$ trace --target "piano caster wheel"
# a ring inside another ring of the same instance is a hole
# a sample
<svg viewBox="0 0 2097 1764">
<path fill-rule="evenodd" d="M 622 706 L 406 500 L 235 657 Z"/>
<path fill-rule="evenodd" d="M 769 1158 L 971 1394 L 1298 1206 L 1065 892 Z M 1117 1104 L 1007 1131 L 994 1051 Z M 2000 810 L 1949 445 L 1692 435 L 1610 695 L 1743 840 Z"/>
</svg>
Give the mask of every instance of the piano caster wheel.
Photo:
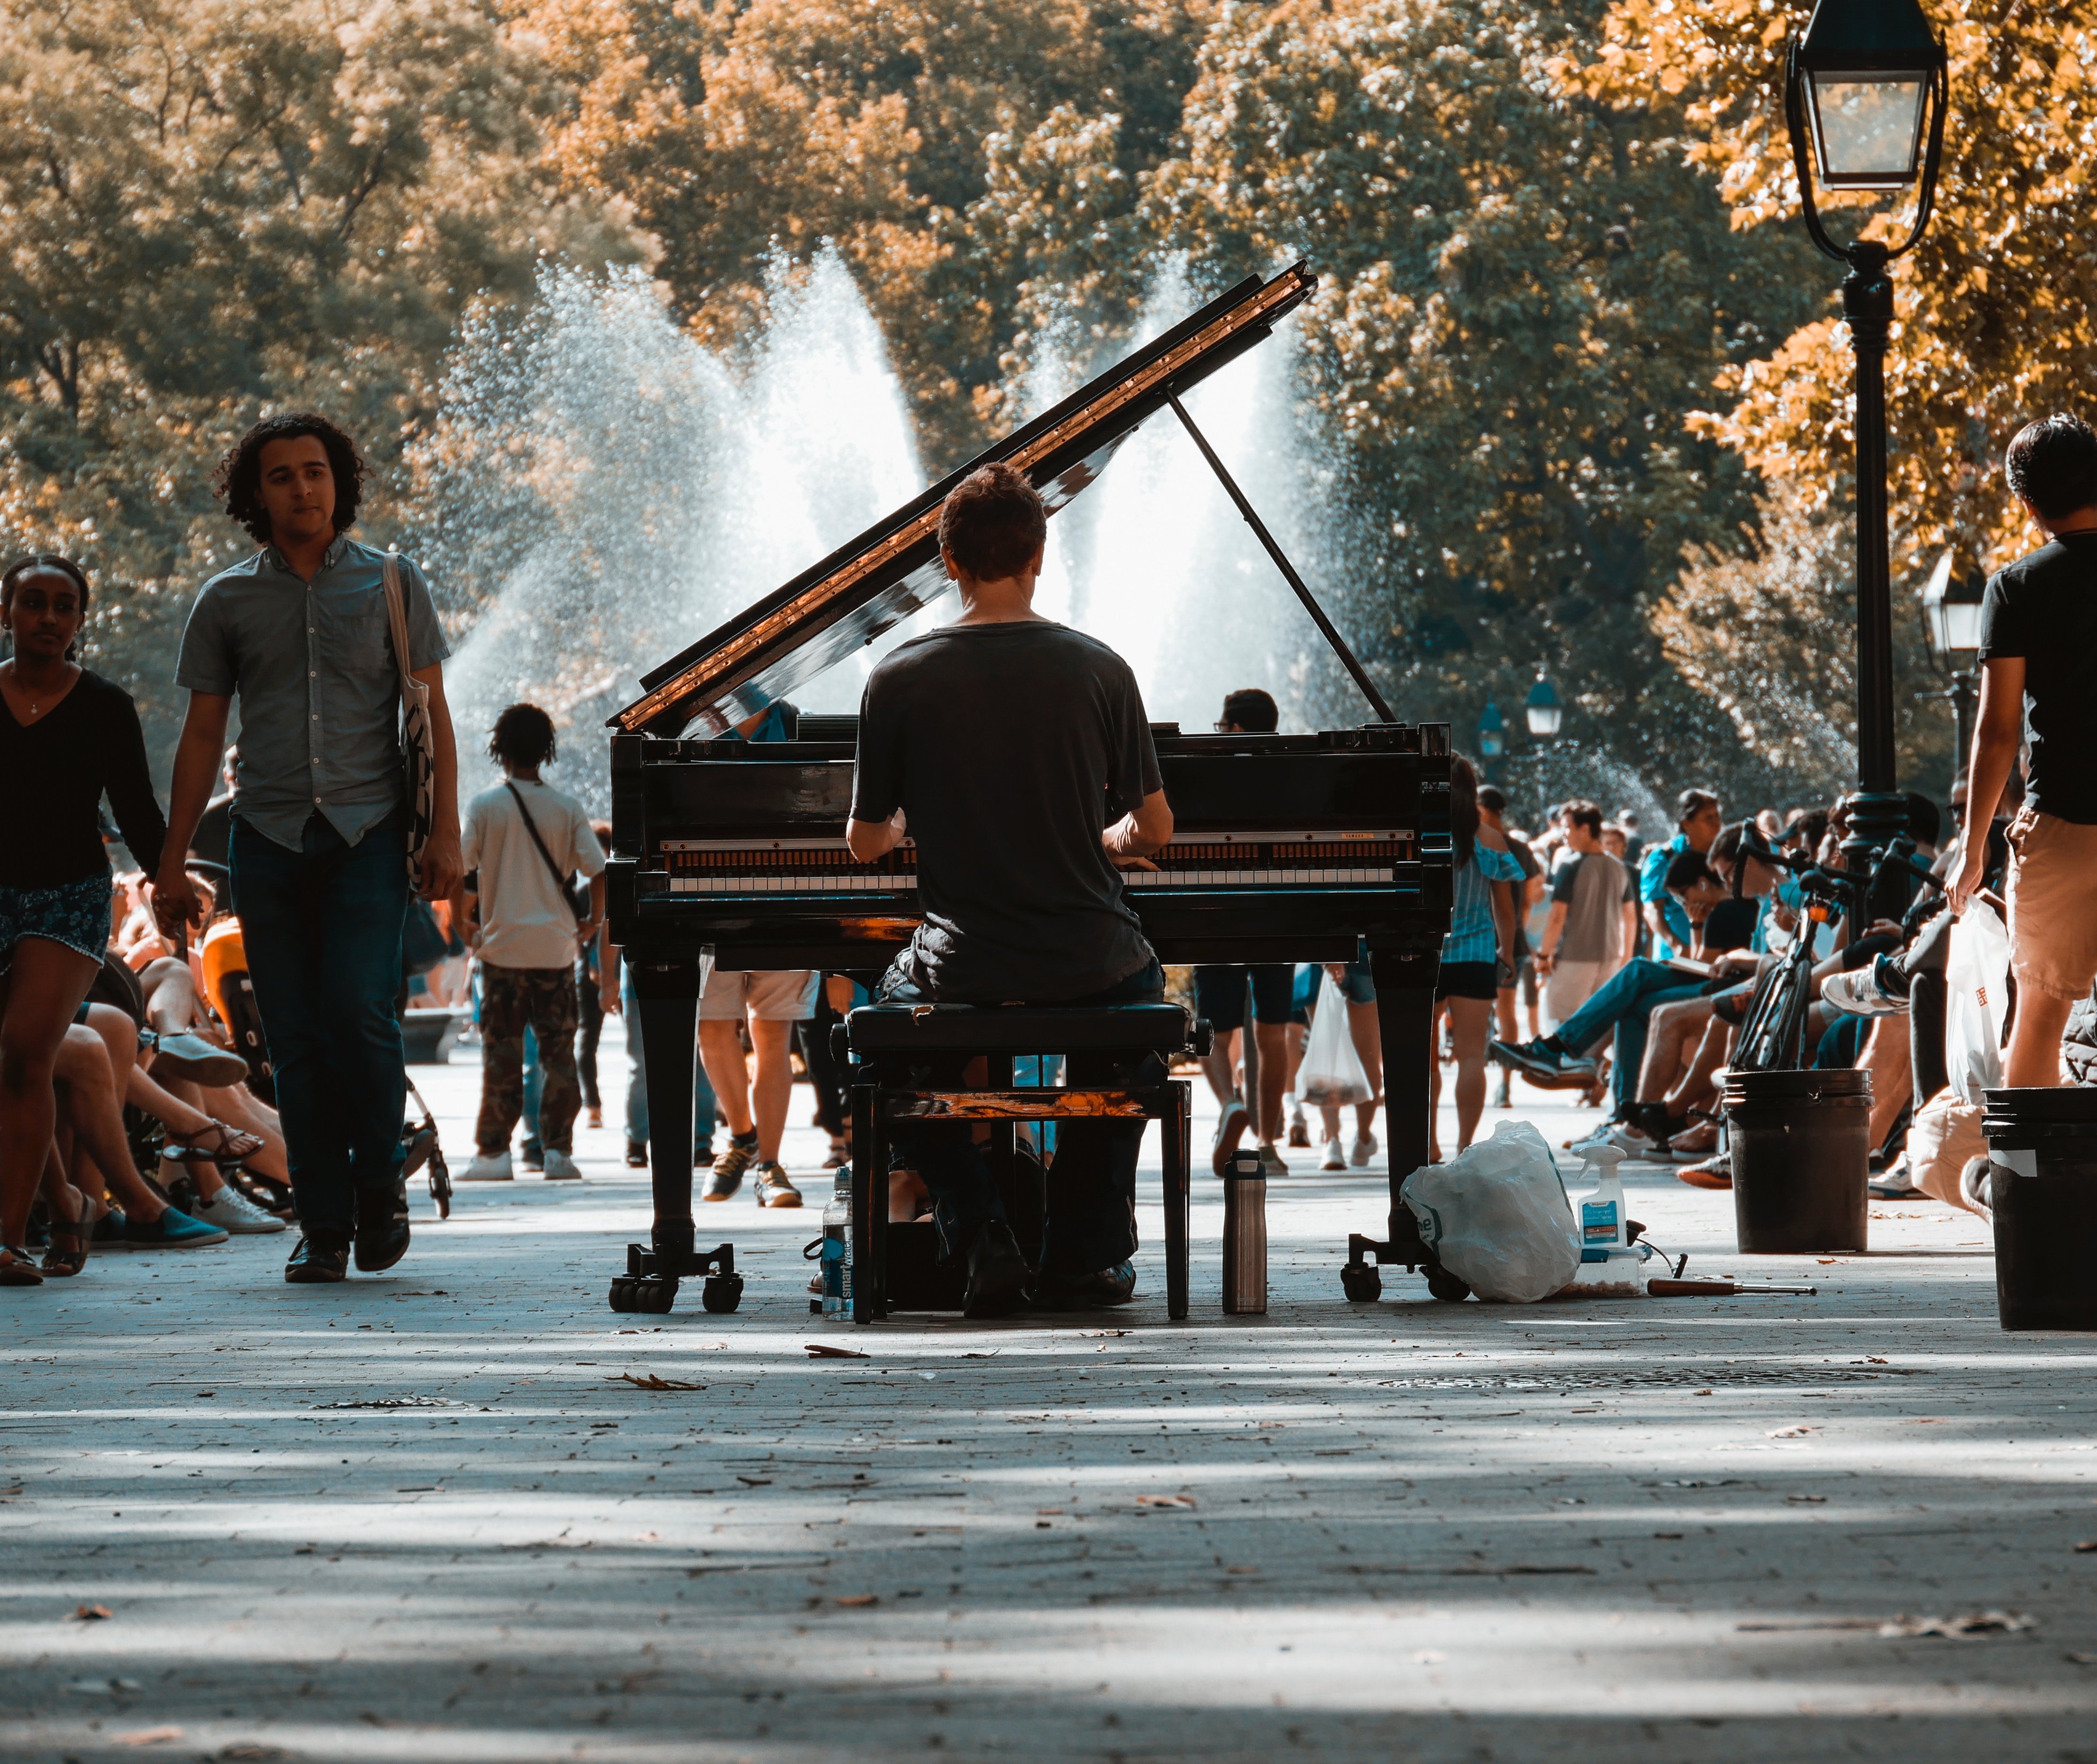
<svg viewBox="0 0 2097 1764">
<path fill-rule="evenodd" d="M 1366 1263 L 1344 1263 L 1341 1272 L 1343 1290 L 1348 1301 L 1355 1303 L 1373 1302 L 1381 1296 L 1381 1283 L 1380 1273 L 1376 1265 Z"/>
<path fill-rule="evenodd" d="M 628 1276 L 617 1276 L 611 1280 L 610 1289 L 610 1307 L 615 1312 L 628 1313 L 637 1311 L 641 1308 L 637 1290 L 639 1282 Z"/>
<path fill-rule="evenodd" d="M 738 1308 L 743 1289 L 743 1278 L 738 1274 L 709 1276 L 702 1285 L 702 1302 L 703 1309 L 711 1313 L 722 1314 L 733 1312 Z"/>
<path fill-rule="evenodd" d="M 639 1281 L 637 1311 L 650 1314 L 668 1314 L 673 1308 L 678 1292 L 679 1282 L 674 1278 L 659 1276 Z"/>
<path fill-rule="evenodd" d="M 1426 1271 L 1427 1286 L 1430 1295 L 1437 1300 L 1451 1302 L 1461 1302 L 1470 1296 L 1471 1289 L 1467 1284 L 1446 1269 L 1437 1264 L 1429 1266 Z"/>
</svg>

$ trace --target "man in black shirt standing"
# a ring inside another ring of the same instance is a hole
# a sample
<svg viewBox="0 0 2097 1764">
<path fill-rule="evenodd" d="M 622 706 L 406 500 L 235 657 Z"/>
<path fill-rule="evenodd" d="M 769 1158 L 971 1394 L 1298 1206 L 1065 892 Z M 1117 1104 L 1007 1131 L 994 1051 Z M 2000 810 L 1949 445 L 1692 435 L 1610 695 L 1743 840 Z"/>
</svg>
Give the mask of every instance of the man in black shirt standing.
<svg viewBox="0 0 2097 1764">
<path fill-rule="evenodd" d="M 2005 1084 L 2015 1088 L 2060 1085 L 2060 1042 L 2070 1009 L 2097 979 L 2097 433 L 2077 417 L 2057 415 L 2027 425 L 2010 444 L 2004 466 L 2009 486 L 2049 542 L 1997 573 L 1986 585 L 1982 615 L 1981 697 L 1969 766 L 1963 862 L 1950 891 L 1958 912 L 1981 883 L 1990 823 L 2026 733 L 2030 752 L 2025 803 L 2007 831 L 2012 857 L 2007 889 L 2012 970 L 2018 983 L 2017 1009 L 2005 1061 Z"/>
<path fill-rule="evenodd" d="M 974 472 L 946 499 L 939 529 L 943 558 L 965 606 L 958 622 L 900 646 L 873 671 L 863 694 L 848 847 L 862 862 L 880 857 L 908 835 L 916 843 L 922 924 L 876 989 L 878 1000 L 1093 1005 L 1156 1002 L 1163 997 L 1162 971 L 1123 895 L 1118 867 L 1137 864 L 1169 841 L 1172 824 L 1138 688 L 1128 665 L 1101 642 L 1041 617 L 1031 607 L 1045 540 L 1046 510 L 1024 475 L 1001 463 Z M 897 1125 L 894 1136 L 931 1190 L 945 1254 L 967 1259 L 967 1315 L 996 1315 L 1035 1302 L 1066 1307 L 1125 1300 L 1134 1290 L 1134 1184 L 1141 1123 L 1076 1122 L 1062 1124 L 1039 1275 L 1022 1258 L 990 1172 L 966 1128 Z"/>
</svg>

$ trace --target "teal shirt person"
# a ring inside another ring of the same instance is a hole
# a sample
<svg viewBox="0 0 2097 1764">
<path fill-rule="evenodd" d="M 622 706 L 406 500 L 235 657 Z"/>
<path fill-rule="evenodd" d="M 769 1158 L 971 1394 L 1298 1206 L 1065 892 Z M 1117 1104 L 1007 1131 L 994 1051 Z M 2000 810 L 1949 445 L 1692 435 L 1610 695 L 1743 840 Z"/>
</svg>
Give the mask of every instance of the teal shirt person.
<svg viewBox="0 0 2097 1764">
<path fill-rule="evenodd" d="M 1692 945 L 1693 931 L 1683 906 L 1665 887 L 1666 877 L 1675 856 L 1690 847 L 1686 836 L 1679 832 L 1665 845 L 1648 848 L 1640 859 L 1639 889 L 1640 902 L 1658 905 L 1667 931 L 1668 956 L 1685 955 Z"/>
</svg>

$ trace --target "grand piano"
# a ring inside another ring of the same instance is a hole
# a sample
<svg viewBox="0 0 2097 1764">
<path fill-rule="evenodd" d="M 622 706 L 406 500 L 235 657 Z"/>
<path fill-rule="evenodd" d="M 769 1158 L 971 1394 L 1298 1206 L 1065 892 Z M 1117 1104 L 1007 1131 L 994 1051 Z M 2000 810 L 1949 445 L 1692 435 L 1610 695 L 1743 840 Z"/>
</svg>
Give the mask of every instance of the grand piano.
<svg viewBox="0 0 2097 1764">
<path fill-rule="evenodd" d="M 612 847 L 607 882 L 610 934 L 628 963 L 643 1032 L 654 1215 L 651 1245 L 632 1246 L 618 1308 L 667 1309 L 680 1275 L 706 1274 L 708 1307 L 730 1309 L 739 1289 L 731 1253 L 695 1251 L 690 1154 L 697 997 L 709 969 L 813 968 L 873 978 L 907 941 L 917 923 L 915 851 L 908 843 L 870 865 L 851 859 L 843 841 L 853 774 L 856 718 L 799 714 L 783 741 L 744 742 L 734 730 L 951 589 L 937 554 L 936 522 L 947 492 L 980 465 L 1005 460 L 1027 473 L 1053 514 L 1096 480 L 1140 423 L 1168 411 L 1184 428 L 1363 693 L 1372 715 L 1360 725 L 1301 735 L 1188 733 L 1171 724 L 1152 728 L 1176 832 L 1154 870 L 1124 878 L 1149 940 L 1164 963 L 1370 960 L 1377 989 L 1386 1076 L 1391 1212 L 1387 1238 L 1351 1237 L 1346 1281 L 1349 1297 L 1374 1297 L 1376 1261 L 1423 1261 L 1397 1188 L 1426 1157 L 1433 985 L 1451 906 L 1447 727 L 1400 724 L 1184 408 L 1183 394 L 1261 340 L 1316 287 L 1301 264 L 1267 279 L 1250 277 L 643 678 L 643 694 L 611 719 Z"/>
</svg>

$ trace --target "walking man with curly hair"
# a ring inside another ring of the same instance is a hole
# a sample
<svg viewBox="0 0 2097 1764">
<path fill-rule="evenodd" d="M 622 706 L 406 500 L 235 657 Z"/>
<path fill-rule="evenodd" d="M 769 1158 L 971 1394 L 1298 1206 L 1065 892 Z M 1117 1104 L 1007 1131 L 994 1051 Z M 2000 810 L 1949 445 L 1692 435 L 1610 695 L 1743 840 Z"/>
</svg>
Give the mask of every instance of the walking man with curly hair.
<svg viewBox="0 0 2097 1764">
<path fill-rule="evenodd" d="M 225 456 L 213 484 L 229 514 L 260 549 L 205 583 L 186 626 L 175 679 L 190 695 L 172 776 L 169 853 L 156 881 L 155 911 L 170 934 L 197 917 L 198 903 L 180 861 L 212 793 L 236 697 L 241 719 L 230 843 L 233 895 L 272 1066 L 303 1233 L 285 1272 L 294 1284 L 344 1280 L 352 1250 L 361 1271 L 383 1271 L 405 1254 L 409 1236 L 400 1139 L 406 1095 L 404 1053 L 396 1009 L 409 888 L 400 678 L 392 642 L 383 553 L 347 536 L 360 509 L 366 470 L 352 440 L 324 416 L 300 412 L 259 422 Z M 405 558 L 397 560 L 414 679 L 427 685 L 436 747 L 434 827 L 422 851 L 416 885 L 426 899 L 448 898 L 462 879 L 456 755 L 440 668 L 448 651 L 422 574 Z"/>
</svg>

